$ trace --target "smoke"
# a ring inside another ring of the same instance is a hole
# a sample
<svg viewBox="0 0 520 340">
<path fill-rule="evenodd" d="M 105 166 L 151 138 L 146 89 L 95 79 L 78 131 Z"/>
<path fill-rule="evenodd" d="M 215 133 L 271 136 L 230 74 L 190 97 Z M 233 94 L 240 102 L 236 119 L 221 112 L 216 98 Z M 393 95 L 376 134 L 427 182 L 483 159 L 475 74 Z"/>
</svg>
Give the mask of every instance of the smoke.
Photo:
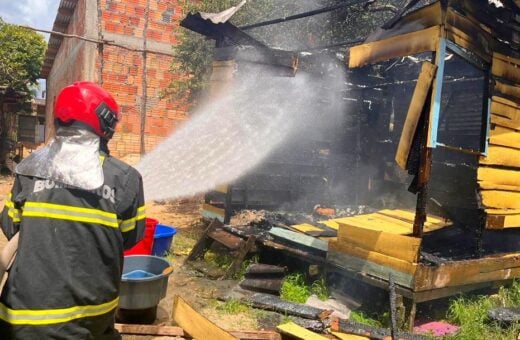
<svg viewBox="0 0 520 340">
<path fill-rule="evenodd" d="M 251 170 L 281 145 L 307 133 L 325 130 L 336 123 L 339 113 L 344 114 L 341 108 L 343 104 L 341 92 L 344 82 L 343 74 L 339 67 L 335 73 L 335 78 L 299 73 L 293 78 L 272 76 L 262 67 L 257 66 L 241 73 L 235 80 L 232 90 L 228 94 L 198 110 L 189 121 L 179 128 L 154 150 L 145 156 L 137 166 L 143 177 L 146 200 L 171 199 L 187 197 L 210 190 L 219 185 L 229 183 Z"/>
</svg>

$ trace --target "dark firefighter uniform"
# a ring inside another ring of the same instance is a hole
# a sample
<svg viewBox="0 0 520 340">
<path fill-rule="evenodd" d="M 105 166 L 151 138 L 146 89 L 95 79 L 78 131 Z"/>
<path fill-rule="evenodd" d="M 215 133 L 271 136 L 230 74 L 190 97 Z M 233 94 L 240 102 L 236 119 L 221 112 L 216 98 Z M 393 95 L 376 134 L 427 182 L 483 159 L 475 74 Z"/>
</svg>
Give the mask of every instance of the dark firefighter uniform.
<svg viewBox="0 0 520 340">
<path fill-rule="evenodd" d="M 142 238 L 144 231 L 144 200 L 141 176 L 135 169 L 116 159 L 102 154 L 104 185 L 96 191 L 81 190 L 48 180 L 17 175 L 13 188 L 2 213 L 2 230 L 9 239 L 20 229 L 18 251 L 0 299 L 0 339 L 116 339 L 120 336 L 113 329 L 114 313 L 118 303 L 119 288 L 123 262 L 123 250 L 129 248 Z"/>
</svg>

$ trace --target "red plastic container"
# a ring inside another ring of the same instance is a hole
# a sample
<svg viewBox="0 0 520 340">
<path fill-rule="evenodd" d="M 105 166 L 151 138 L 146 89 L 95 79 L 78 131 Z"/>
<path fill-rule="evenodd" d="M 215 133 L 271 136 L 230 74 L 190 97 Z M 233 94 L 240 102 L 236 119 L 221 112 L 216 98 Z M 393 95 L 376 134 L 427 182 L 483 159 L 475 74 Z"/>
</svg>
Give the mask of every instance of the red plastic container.
<svg viewBox="0 0 520 340">
<path fill-rule="evenodd" d="M 124 256 L 131 255 L 151 255 L 152 253 L 154 238 L 155 230 L 156 226 L 159 222 L 158 220 L 151 218 L 146 218 L 145 223 L 146 225 L 145 229 L 144 238 L 131 248 L 125 251 L 124 252 Z"/>
</svg>

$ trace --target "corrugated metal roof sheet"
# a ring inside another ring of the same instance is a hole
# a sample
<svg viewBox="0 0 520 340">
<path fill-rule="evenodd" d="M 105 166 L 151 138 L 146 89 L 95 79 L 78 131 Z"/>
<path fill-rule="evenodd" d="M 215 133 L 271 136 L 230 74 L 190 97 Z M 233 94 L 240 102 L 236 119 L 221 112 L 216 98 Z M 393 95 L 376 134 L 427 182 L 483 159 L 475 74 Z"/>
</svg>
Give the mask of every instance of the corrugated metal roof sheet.
<svg viewBox="0 0 520 340">
<path fill-rule="evenodd" d="M 78 0 L 61 0 L 55 20 L 53 26 L 52 31 L 61 32 L 66 32 L 66 31 L 74 13 Z M 48 46 L 44 62 L 42 67 L 41 74 L 42 78 L 47 78 L 54 62 L 55 57 L 62 43 L 63 37 L 59 36 L 55 34 L 51 34 L 48 42 Z"/>
</svg>

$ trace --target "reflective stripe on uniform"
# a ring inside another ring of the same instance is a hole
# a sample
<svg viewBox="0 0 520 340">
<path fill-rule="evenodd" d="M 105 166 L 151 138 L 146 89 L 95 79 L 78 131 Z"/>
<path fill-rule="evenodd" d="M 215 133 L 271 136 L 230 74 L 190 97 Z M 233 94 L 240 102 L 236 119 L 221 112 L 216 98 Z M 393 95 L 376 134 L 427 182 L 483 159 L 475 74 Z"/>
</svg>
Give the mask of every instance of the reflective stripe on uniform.
<svg viewBox="0 0 520 340">
<path fill-rule="evenodd" d="M 135 229 L 137 221 L 145 219 L 145 208 L 146 207 L 142 206 L 137 209 L 137 213 L 136 216 L 129 219 L 123 220 L 120 222 L 120 226 L 121 232 L 128 232 L 134 229 Z"/>
<path fill-rule="evenodd" d="M 87 208 L 56 204 L 36 202 L 26 202 L 24 206 L 22 217 L 37 217 L 58 219 L 81 222 L 101 224 L 108 227 L 115 228 L 119 227 L 116 214 L 97 209 Z"/>
<path fill-rule="evenodd" d="M 5 204 L 5 205 L 8 209 L 8 216 L 16 223 L 21 222 L 21 220 L 22 210 L 14 207 L 14 203 L 11 199 L 13 194 L 9 193 L 8 198 L 8 199 Z"/>
<path fill-rule="evenodd" d="M 77 306 L 60 309 L 42 309 L 38 310 L 22 309 L 10 309 L 0 302 L 0 319 L 14 325 L 49 325 L 66 322 L 77 319 L 96 316 L 108 313 L 117 307 L 119 301 L 119 297 L 107 303 L 97 305 Z"/>
</svg>

